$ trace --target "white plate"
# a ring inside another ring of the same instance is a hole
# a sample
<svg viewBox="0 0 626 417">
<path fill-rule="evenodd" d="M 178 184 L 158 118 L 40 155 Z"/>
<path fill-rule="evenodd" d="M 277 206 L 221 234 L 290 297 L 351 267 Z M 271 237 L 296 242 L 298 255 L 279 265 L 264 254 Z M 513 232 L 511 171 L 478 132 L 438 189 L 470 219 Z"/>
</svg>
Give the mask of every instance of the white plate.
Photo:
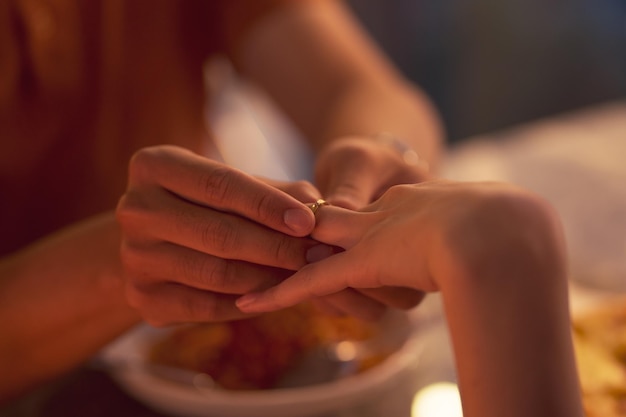
<svg viewBox="0 0 626 417">
<path fill-rule="evenodd" d="M 413 322 L 407 313 L 394 314 L 393 325 L 405 331 L 407 335 L 402 347 L 380 364 L 357 375 L 322 384 L 298 388 L 291 388 L 257 391 L 236 391 L 199 389 L 195 387 L 172 382 L 154 375 L 141 366 L 147 351 L 155 337 L 163 335 L 167 330 L 153 328 L 146 325 L 139 326 L 107 347 L 102 353 L 101 357 L 108 365 L 115 380 L 132 396 L 155 410 L 183 417 L 302 417 L 318 415 L 350 407 L 372 398 L 381 393 L 416 363 L 421 348 L 419 340 L 413 331 Z"/>
</svg>

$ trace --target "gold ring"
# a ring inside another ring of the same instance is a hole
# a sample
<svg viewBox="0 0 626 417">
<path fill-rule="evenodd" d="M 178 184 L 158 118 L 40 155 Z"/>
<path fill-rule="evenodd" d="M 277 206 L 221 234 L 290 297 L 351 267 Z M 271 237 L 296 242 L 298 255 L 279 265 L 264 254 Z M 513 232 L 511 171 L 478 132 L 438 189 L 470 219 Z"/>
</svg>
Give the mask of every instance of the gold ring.
<svg viewBox="0 0 626 417">
<path fill-rule="evenodd" d="M 319 208 L 324 205 L 328 205 L 328 204 L 325 200 L 321 199 L 319 199 L 314 202 L 308 206 L 310 208 L 314 215 Z"/>
</svg>

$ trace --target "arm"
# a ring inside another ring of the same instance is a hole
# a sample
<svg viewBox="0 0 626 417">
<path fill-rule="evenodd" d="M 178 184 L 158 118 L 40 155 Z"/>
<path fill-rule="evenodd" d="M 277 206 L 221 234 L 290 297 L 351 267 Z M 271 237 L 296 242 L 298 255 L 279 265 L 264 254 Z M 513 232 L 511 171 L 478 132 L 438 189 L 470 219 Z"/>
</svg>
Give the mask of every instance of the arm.
<svg viewBox="0 0 626 417">
<path fill-rule="evenodd" d="M 582 416 L 580 396 L 570 333 L 564 248 L 557 219 L 549 208 L 536 197 L 507 186 L 488 184 L 464 184 L 435 182 L 418 185 L 394 187 L 378 201 L 356 214 L 334 207 L 324 207 L 317 213 L 318 225 L 313 235 L 321 241 L 343 247 L 346 251 L 306 267 L 279 285 L 265 292 L 245 296 L 237 302 L 242 310 L 252 312 L 272 310 L 349 287 L 375 288 L 384 285 L 403 286 L 427 292 L 441 291 L 454 349 L 465 416 Z"/>
<path fill-rule="evenodd" d="M 284 7 L 260 20 L 248 33 L 234 59 L 242 72 L 266 90 L 310 141 L 317 154 L 315 165 L 315 183 L 324 198 L 335 205 L 356 209 L 378 198 L 386 189 L 395 184 L 420 182 L 429 176 L 429 169 L 435 169 L 443 140 L 442 128 L 435 110 L 423 92 L 403 78 L 362 29 L 346 7 L 340 1 L 303 1 Z M 345 291 L 325 298 L 322 302 L 331 309 L 370 317 L 380 313 L 384 306 L 408 308 L 416 305 L 421 299 L 419 294 L 387 287 Z M 400 149 L 377 136 L 381 132 L 389 132 L 418 154 L 421 159 L 416 163 L 406 163 Z"/>
<path fill-rule="evenodd" d="M 337 205 L 353 208 L 369 203 L 390 185 L 422 181 L 427 175 L 423 165 L 409 167 L 383 142 L 371 138 L 377 132 L 390 132 L 408 143 L 430 167 L 435 167 L 442 142 L 441 126 L 435 111 L 425 95 L 401 76 L 367 36 L 347 9 L 339 1 L 310 1 L 288 6 L 262 20 L 248 33 L 236 59 L 242 72 L 264 88 L 299 127 L 319 153 L 317 164 L 317 184 L 325 198 Z"/>
<path fill-rule="evenodd" d="M 116 214 L 108 213 L 64 229 L 0 260 L 0 403 L 81 364 L 109 342 L 142 319 L 156 325 L 165 325 L 177 322 L 216 321 L 239 318 L 246 315 L 233 305 L 237 295 L 271 286 L 306 263 L 308 249 L 323 250 L 325 246 L 307 237 L 314 225 L 313 214 L 304 204 L 280 189 L 284 185 L 271 186 L 235 170 L 182 149 L 169 146 L 144 149 L 138 153 L 131 164 L 128 190 L 120 201 Z M 311 185 L 295 183 L 285 188 L 302 200 L 319 198 Z"/>
<path fill-rule="evenodd" d="M 182 322 L 197 322 L 243 318 L 242 313 L 233 305 L 237 295 L 271 286 L 306 264 L 310 252 L 326 247 L 308 237 L 314 226 L 313 215 L 306 205 L 288 193 L 235 169 L 174 146 L 156 146 L 138 151 L 130 161 L 128 187 L 117 206 L 116 215 L 122 231 L 121 258 L 126 280 L 126 295 L 130 304 L 141 312 L 142 317 L 153 325 L 162 326 Z M 313 187 L 304 183 L 293 183 L 291 193 L 304 200 L 317 198 Z"/>
<path fill-rule="evenodd" d="M 19 252 L 4 258 L 0 262 L 0 334 L 0 403 L 20 394 L 40 383 L 52 378 L 78 365 L 94 354 L 105 344 L 139 321 L 138 315 L 125 304 L 119 269 L 119 232 L 111 213 L 89 220 L 42 240 Z"/>
</svg>

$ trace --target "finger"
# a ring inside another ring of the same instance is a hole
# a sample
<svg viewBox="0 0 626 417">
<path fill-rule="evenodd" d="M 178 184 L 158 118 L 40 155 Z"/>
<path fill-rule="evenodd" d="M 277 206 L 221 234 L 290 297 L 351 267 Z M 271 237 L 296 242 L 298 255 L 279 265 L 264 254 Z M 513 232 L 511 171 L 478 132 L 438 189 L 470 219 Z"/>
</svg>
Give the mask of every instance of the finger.
<svg viewBox="0 0 626 417">
<path fill-rule="evenodd" d="M 327 304 L 331 306 L 337 311 L 345 315 L 355 317 L 367 321 L 372 321 L 381 317 L 386 310 L 385 305 L 373 298 L 363 295 L 358 291 L 351 288 L 346 288 L 336 293 L 327 295 L 323 298 Z"/>
<path fill-rule="evenodd" d="M 267 179 L 263 179 L 263 181 L 275 188 L 285 192 L 295 198 L 299 201 L 305 203 L 311 203 L 323 197 L 320 192 L 315 186 L 309 182 L 304 180 L 300 181 L 290 182 Z"/>
<path fill-rule="evenodd" d="M 152 287 L 148 289 L 131 286 L 126 286 L 126 295 L 129 305 L 137 310 L 147 322 L 154 326 L 159 327 L 182 323 L 205 322 L 226 321 L 244 318 L 250 316 L 237 308 L 234 302 L 238 298 L 234 295 L 219 294 L 178 285 L 172 283 Z"/>
<path fill-rule="evenodd" d="M 243 261 L 287 269 L 295 270 L 306 264 L 306 252 L 317 243 L 312 240 L 294 237 L 278 232 L 238 216 L 199 206 L 176 198 L 162 189 L 156 188 L 150 191 L 153 195 L 146 199 L 147 190 L 140 195 L 127 192 L 123 208 L 118 209 L 118 219 L 125 227 L 127 234 L 134 234 L 145 238 L 150 237 L 154 240 L 163 240 L 218 257 Z"/>
<path fill-rule="evenodd" d="M 240 215 L 278 231 L 298 236 L 308 235 L 314 226 L 314 217 L 304 204 L 291 196 L 243 172 L 192 153 L 184 149 L 170 146 L 160 146 L 144 149 L 134 155 L 130 165 L 130 180 L 131 186 L 144 183 L 155 183 L 190 201 L 219 210 Z"/>
<path fill-rule="evenodd" d="M 316 226 L 311 235 L 312 238 L 320 242 L 346 249 L 353 247 L 369 229 L 375 223 L 377 216 L 371 214 L 367 214 L 331 205 L 324 205 L 319 207 L 315 214 L 316 220 Z"/>
<path fill-rule="evenodd" d="M 326 180 L 323 190 L 325 193 L 325 198 L 330 204 L 354 210 L 358 209 L 370 203 L 378 190 L 380 181 L 379 173 L 370 166 L 365 159 L 359 158 L 347 159 L 342 163 L 333 165 L 330 172 L 327 172 L 325 176 Z"/>
<path fill-rule="evenodd" d="M 415 307 L 421 303 L 425 296 L 424 292 L 408 288 L 387 286 L 385 287 L 366 289 L 358 289 L 357 291 L 365 296 L 377 301 L 383 305 L 390 307 L 404 310 L 408 310 Z"/>
<path fill-rule="evenodd" d="M 343 252 L 316 263 L 309 264 L 278 285 L 262 292 L 250 293 L 243 296 L 237 300 L 237 306 L 243 311 L 248 313 L 272 311 L 292 306 L 308 299 L 321 297 L 341 291 L 349 287 L 349 282 L 353 277 L 364 276 L 360 271 L 361 262 L 357 262 L 359 258 L 354 256 L 352 252 Z M 328 276 L 327 271 L 332 271 L 334 276 Z"/>
<path fill-rule="evenodd" d="M 170 281 L 199 289 L 228 294 L 241 294 L 266 289 L 277 284 L 289 276 L 292 272 L 281 269 L 262 266 L 246 262 L 223 259 L 193 250 L 164 242 L 147 247 L 143 246 L 134 248 L 125 244 L 122 253 L 122 261 L 124 265 L 124 269 L 133 283 L 138 286 L 145 286 L 162 281 Z"/>
</svg>

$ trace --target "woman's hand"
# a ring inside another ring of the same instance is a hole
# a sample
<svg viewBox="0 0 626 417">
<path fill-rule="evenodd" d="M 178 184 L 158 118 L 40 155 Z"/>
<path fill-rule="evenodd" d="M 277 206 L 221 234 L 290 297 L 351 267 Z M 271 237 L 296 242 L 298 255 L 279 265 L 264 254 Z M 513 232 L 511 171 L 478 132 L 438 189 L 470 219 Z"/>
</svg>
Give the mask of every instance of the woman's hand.
<svg viewBox="0 0 626 417">
<path fill-rule="evenodd" d="M 239 294 L 261 290 L 278 283 L 296 270 L 307 264 L 307 254 L 317 256 L 332 249 L 307 237 L 313 229 L 315 220 L 311 210 L 299 200 L 307 200 L 307 193 L 315 192 L 314 186 L 307 190 L 296 185 L 298 198 L 232 168 L 173 146 L 157 146 L 139 151 L 130 162 L 128 189 L 118 204 L 116 215 L 122 231 L 121 256 L 126 278 L 126 292 L 129 303 L 138 310 L 147 321 L 155 325 L 165 325 L 177 322 L 212 321 L 238 318 L 244 315 L 233 304 Z M 313 201 L 318 195 L 311 195 L 309 201 Z"/>
<path fill-rule="evenodd" d="M 380 288 L 364 289 L 357 289 L 347 288 L 335 293 L 316 298 L 313 302 L 321 309 L 331 314 L 344 315 L 349 315 L 368 320 L 379 318 L 388 308 L 411 309 L 420 303 L 423 297 L 422 292 L 390 286 L 385 286 Z M 304 181 L 288 182 L 264 179 L 266 183 L 291 195 L 301 201 L 307 203 L 312 201 L 321 198 L 319 191 L 311 184 Z M 323 259 L 337 252 L 337 247 L 330 251 L 328 246 L 320 245 L 307 253 L 307 261 L 312 262 Z"/>
<path fill-rule="evenodd" d="M 359 209 L 376 200 L 392 186 L 400 184 L 408 184 L 419 183 L 429 178 L 428 163 L 420 159 L 418 154 L 402 141 L 388 134 L 380 134 L 372 137 L 364 136 L 351 136 L 335 140 L 325 147 L 318 156 L 315 169 L 316 184 L 330 204 L 341 207 L 352 209 Z"/>
<path fill-rule="evenodd" d="M 362 208 L 378 198 L 393 185 L 418 183 L 428 178 L 428 163 L 420 159 L 418 154 L 402 141 L 388 134 L 382 134 L 374 136 L 351 136 L 335 140 L 325 147 L 318 156 L 315 169 L 316 184 L 331 205 L 356 210 Z M 390 285 L 378 288 L 359 288 L 344 290 L 339 294 L 346 294 L 346 292 L 358 293 L 387 306 L 405 309 L 409 309 L 419 304 L 423 297 L 423 293 L 406 288 L 398 288 Z M 331 303 L 337 310 L 341 310 L 342 299 Z M 333 299 L 338 299 L 341 295 L 333 295 Z"/>
<path fill-rule="evenodd" d="M 485 265 L 495 269 L 524 255 L 531 248 L 542 244 L 542 239 L 555 233 L 550 223 L 548 211 L 538 199 L 510 186 L 492 183 L 468 184 L 443 181 L 435 181 L 414 185 L 394 186 L 377 201 L 357 212 L 331 206 L 323 206 L 317 213 L 317 226 L 311 237 L 328 244 L 341 247 L 346 251 L 307 266 L 277 286 L 261 293 L 247 295 L 237 302 L 242 311 L 259 312 L 280 309 L 308 299 L 337 292 L 346 288 L 369 289 L 391 286 L 427 292 L 438 291 L 446 276 L 479 274 L 478 270 Z"/>
</svg>

